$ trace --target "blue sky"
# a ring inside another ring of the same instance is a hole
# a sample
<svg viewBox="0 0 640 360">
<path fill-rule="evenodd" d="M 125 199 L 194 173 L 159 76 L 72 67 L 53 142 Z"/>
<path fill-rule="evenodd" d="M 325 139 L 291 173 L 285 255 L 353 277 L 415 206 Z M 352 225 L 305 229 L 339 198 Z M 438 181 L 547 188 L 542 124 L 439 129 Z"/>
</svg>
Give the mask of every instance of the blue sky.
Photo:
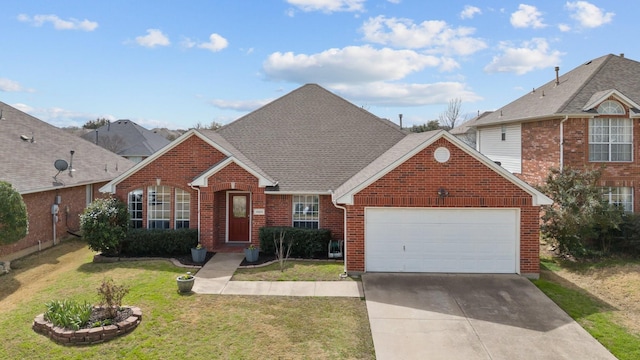
<svg viewBox="0 0 640 360">
<path fill-rule="evenodd" d="M 559 65 L 561 74 L 591 59 L 612 53 L 639 60 L 637 16 L 640 6 L 638 0 L 540 1 L 524 2 L 502 1 L 351 0 L 121 1 L 67 1 L 3 0 L 0 20 L 0 100 L 57 126 L 78 126 L 95 118 L 130 119 L 146 127 L 190 128 L 197 124 L 228 123 L 306 83 L 317 83 L 378 116 L 396 121 L 402 112 L 405 125 L 420 124 L 437 118 L 454 98 L 462 99 L 462 110 L 467 116 L 501 107 L 555 77 L 554 67 Z"/>
</svg>

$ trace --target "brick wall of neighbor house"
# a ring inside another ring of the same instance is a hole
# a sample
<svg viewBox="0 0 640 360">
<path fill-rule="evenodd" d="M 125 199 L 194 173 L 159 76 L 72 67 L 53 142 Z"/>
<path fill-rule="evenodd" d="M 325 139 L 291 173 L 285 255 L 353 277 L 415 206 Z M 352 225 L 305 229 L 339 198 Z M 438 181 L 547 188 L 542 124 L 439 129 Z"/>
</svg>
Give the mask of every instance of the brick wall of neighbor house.
<svg viewBox="0 0 640 360">
<path fill-rule="evenodd" d="M 27 255 L 36 251 L 53 245 L 53 227 L 51 211 L 51 207 L 54 203 L 57 194 L 61 199 L 59 206 L 59 220 L 56 225 L 56 242 L 71 236 L 68 231 L 75 233 L 80 229 L 79 216 L 86 207 L 86 185 L 41 192 L 22 195 L 27 208 L 29 219 L 29 232 L 27 236 L 14 244 L 0 246 L 0 258 L 10 260 Z M 94 190 L 106 183 L 93 184 L 93 199 L 106 196 Z"/>
<path fill-rule="evenodd" d="M 640 120 L 634 120 L 633 136 L 634 140 L 633 162 L 589 162 L 588 131 L 589 121 L 586 117 L 582 119 L 570 119 L 564 122 L 564 166 L 580 169 L 593 169 L 602 167 L 603 172 L 600 183 L 601 186 L 621 187 L 634 187 L 634 208 L 637 213 L 640 208 L 640 149 L 637 145 L 640 141 Z M 527 123 L 523 123 L 522 130 L 522 174 L 516 174 L 524 180 L 534 185 L 543 184 L 551 167 L 558 168 L 560 160 L 559 129 L 560 119 Z"/>
<path fill-rule="evenodd" d="M 445 139 L 440 139 L 354 196 L 354 205 L 348 206 L 347 267 L 350 272 L 360 272 L 365 270 L 364 213 L 364 208 L 368 206 L 385 207 L 475 207 L 520 208 L 520 273 L 525 274 L 539 274 L 539 234 L 538 236 L 539 207 L 531 205 L 531 196 L 527 193 Z M 451 153 L 451 159 L 443 164 L 436 162 L 433 156 L 434 150 L 441 146 L 447 147 Z M 437 196 L 437 190 L 443 186 L 449 193 L 448 197 L 442 199 Z"/>
<path fill-rule="evenodd" d="M 557 168 L 559 165 L 559 153 L 560 149 L 559 136 L 559 128 L 560 120 L 547 120 L 541 121 L 522 123 L 522 174 L 514 174 L 532 185 L 536 185 L 544 183 L 550 168 Z"/>
</svg>

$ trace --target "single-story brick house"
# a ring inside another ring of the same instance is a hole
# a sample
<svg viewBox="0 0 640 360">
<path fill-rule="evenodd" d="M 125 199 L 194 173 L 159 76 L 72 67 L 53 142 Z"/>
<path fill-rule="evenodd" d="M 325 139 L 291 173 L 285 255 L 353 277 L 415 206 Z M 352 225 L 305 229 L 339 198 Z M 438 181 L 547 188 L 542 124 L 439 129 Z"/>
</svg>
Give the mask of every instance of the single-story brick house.
<svg viewBox="0 0 640 360">
<path fill-rule="evenodd" d="M 0 180 L 8 182 L 20 193 L 27 208 L 29 224 L 29 230 L 27 236 L 15 243 L 0 246 L 0 261 L 4 262 L 13 260 L 56 244 L 63 239 L 79 232 L 79 216 L 93 199 L 104 196 L 98 189 L 134 165 L 131 161 L 64 131 L 4 103 L 0 101 L 0 154 L 2 158 L 0 165 Z M 57 160 L 63 160 L 68 166 L 67 170 L 58 173 L 54 165 Z M 52 206 L 57 205 L 58 211 L 57 218 L 52 215 Z"/>
<path fill-rule="evenodd" d="M 408 133 L 389 121 L 375 116 L 315 84 L 308 84 L 215 131 L 192 130 L 99 189 L 128 201 L 134 227 L 159 228 L 199 228 L 199 240 L 209 249 L 226 252 L 234 245 L 259 244 L 258 231 L 263 226 L 287 226 L 330 229 L 335 239 L 345 239 L 345 271 L 349 273 L 372 271 L 512 273 L 538 276 L 539 205 L 550 204 L 551 200 L 447 132 Z"/>
</svg>

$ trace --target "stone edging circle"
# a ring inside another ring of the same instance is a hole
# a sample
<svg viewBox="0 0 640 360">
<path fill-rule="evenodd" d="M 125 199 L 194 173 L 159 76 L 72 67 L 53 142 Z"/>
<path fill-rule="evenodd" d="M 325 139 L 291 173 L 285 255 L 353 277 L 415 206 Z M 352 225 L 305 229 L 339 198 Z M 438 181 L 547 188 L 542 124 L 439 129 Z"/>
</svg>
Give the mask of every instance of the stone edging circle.
<svg viewBox="0 0 640 360">
<path fill-rule="evenodd" d="M 108 341 L 120 336 L 131 332 L 139 325 L 142 319 L 142 312 L 140 308 L 129 306 L 122 306 L 132 310 L 132 315 L 126 319 L 116 324 L 109 325 L 92 328 L 82 329 L 75 331 L 62 328 L 55 326 L 50 322 L 44 319 L 44 314 L 37 315 L 33 321 L 32 328 L 35 332 L 46 336 L 57 343 L 67 346 L 96 344 Z"/>
</svg>

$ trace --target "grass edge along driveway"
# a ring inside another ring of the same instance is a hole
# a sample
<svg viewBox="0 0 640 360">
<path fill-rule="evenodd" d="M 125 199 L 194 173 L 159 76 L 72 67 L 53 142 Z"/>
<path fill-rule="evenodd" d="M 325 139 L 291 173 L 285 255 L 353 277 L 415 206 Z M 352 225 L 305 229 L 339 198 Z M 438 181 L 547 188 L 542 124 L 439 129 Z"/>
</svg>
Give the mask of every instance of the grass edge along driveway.
<svg viewBox="0 0 640 360">
<path fill-rule="evenodd" d="M 540 279 L 532 282 L 561 308 L 566 312 L 615 356 L 622 360 L 640 359 L 640 335 L 622 324 L 620 311 L 621 309 L 592 294 L 587 287 L 594 286 L 594 280 L 609 278 L 608 273 L 612 272 L 623 272 L 628 265 L 624 263 L 604 261 L 598 264 L 573 264 L 554 259 L 543 259 L 541 263 L 541 274 Z M 626 285 L 617 284 L 613 287 L 609 287 L 610 292 L 623 290 Z M 567 273 L 573 273 L 579 275 L 572 277 L 574 282 L 567 280 Z M 623 267 L 616 269 L 611 267 Z"/>
</svg>

